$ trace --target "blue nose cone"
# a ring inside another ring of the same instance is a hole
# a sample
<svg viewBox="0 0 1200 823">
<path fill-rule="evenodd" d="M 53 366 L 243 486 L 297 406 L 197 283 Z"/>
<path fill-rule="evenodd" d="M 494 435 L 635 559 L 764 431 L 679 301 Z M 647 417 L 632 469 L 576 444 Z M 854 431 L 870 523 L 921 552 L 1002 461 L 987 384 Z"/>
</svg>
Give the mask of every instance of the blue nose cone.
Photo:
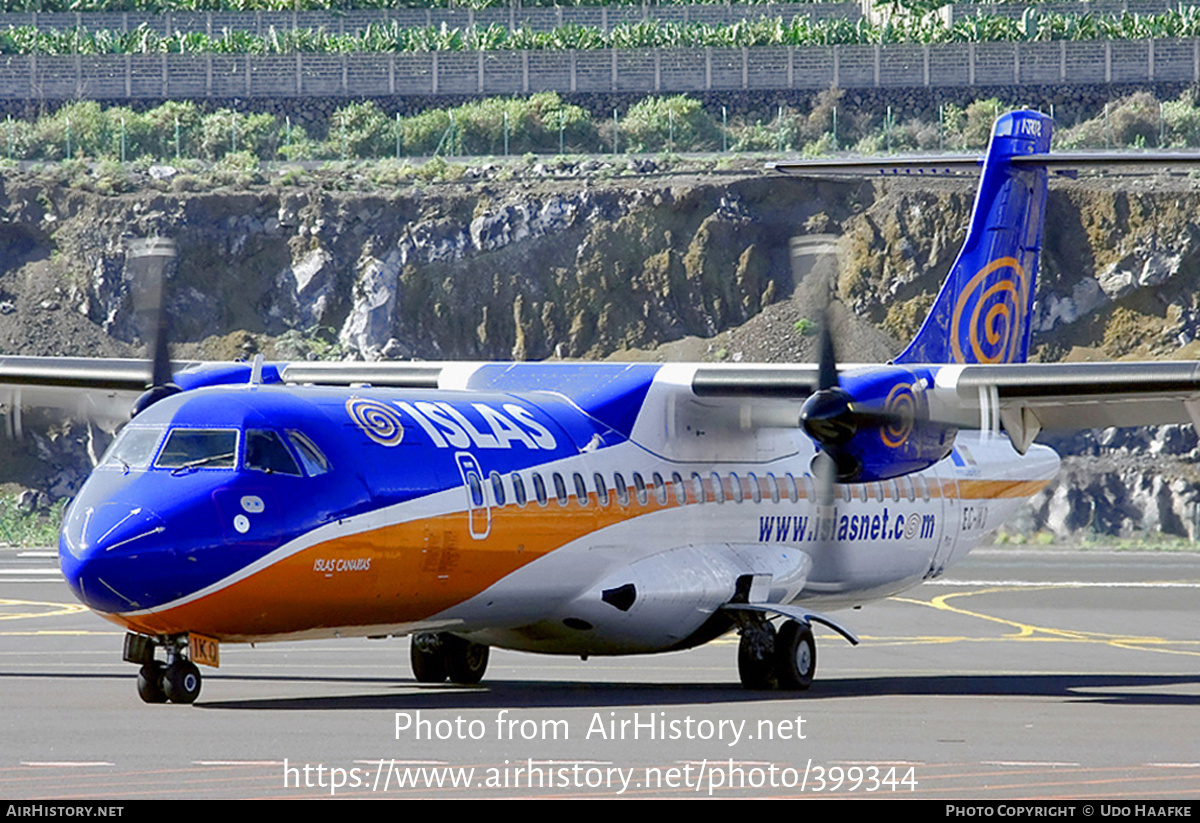
<svg viewBox="0 0 1200 823">
<path fill-rule="evenodd" d="M 69 512 L 60 537 L 59 554 L 63 574 L 79 599 L 97 611 L 116 613 L 140 609 L 152 605 L 153 595 L 147 585 L 149 573 L 155 564 L 155 554 L 161 552 L 167 528 L 163 520 L 154 512 L 143 506 L 114 502 L 91 502 L 82 494 Z"/>
</svg>

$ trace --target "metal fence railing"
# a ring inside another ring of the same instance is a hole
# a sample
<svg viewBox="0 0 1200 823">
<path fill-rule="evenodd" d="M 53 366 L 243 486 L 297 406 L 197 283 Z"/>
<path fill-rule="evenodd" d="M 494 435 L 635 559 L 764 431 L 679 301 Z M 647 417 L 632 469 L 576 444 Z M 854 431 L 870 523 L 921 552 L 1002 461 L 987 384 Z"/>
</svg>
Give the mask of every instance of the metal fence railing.
<svg viewBox="0 0 1200 823">
<path fill-rule="evenodd" d="M 693 93 L 711 91 L 933 86 L 940 87 L 1160 82 L 1200 82 L 1200 38 L 1115 41 L 861 45 L 814 47 L 503 52 L 440 52 L 256 55 L 201 55 L 9 56 L 0 58 L 0 99 L 78 99 L 335 96 L 478 94 L 514 94 L 540 91 Z"/>
</svg>

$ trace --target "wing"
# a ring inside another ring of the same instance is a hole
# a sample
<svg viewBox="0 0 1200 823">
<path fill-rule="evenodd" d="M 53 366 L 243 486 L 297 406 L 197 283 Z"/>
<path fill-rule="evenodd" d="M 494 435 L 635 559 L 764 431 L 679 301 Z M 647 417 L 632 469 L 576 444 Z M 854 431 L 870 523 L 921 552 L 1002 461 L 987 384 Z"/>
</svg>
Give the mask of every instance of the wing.
<svg viewBox="0 0 1200 823">
<path fill-rule="evenodd" d="M 947 366 L 937 369 L 936 382 L 930 394 L 931 416 L 967 427 L 989 427 L 999 420 L 1019 451 L 1024 452 L 1040 431 L 1187 423 L 1200 424 L 1200 361 L 1173 362 L 1118 362 Z"/>
<path fill-rule="evenodd" d="M 129 419 L 131 405 L 151 384 L 152 364 L 149 360 L 125 359 L 0 356 L 0 406 L 6 408 L 10 417 L 10 430 L 19 434 L 21 409 L 36 408 L 55 411 L 70 419 L 90 421 L 110 430 Z M 188 361 L 173 361 L 171 367 L 177 373 L 186 373 L 211 364 Z"/>
</svg>

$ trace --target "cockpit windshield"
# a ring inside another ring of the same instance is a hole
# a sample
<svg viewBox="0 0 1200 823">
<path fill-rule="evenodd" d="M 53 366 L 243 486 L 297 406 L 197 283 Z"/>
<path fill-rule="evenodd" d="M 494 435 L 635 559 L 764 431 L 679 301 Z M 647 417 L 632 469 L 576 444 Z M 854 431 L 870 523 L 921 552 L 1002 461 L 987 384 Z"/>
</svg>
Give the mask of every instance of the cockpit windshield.
<svg viewBox="0 0 1200 823">
<path fill-rule="evenodd" d="M 235 468 L 238 434 L 236 430 L 216 429 L 179 429 L 171 431 L 155 463 L 155 468 L 185 469 L 208 468 Z"/>
<path fill-rule="evenodd" d="M 239 464 L 239 431 L 235 429 L 212 429 L 174 428 L 167 433 L 166 426 L 127 426 L 116 438 L 101 461 L 102 466 L 117 467 L 126 470 L 147 468 L 153 463 L 154 468 L 169 469 L 175 473 L 199 469 L 231 469 L 240 465 L 243 469 L 272 474 L 313 477 L 330 472 L 330 464 L 324 454 L 307 435 L 293 429 L 282 433 L 267 429 L 249 429 L 245 431 L 245 440 Z"/>
<path fill-rule="evenodd" d="M 271 474 L 279 474 L 300 476 L 301 472 L 296 461 L 276 432 L 269 430 L 248 430 L 246 434 L 246 454 L 244 464 L 245 468 Z"/>
<path fill-rule="evenodd" d="M 152 458 L 165 430 L 162 426 L 149 427 L 137 426 L 127 426 L 118 435 L 100 462 L 100 466 L 118 466 L 128 470 L 132 468 L 147 468 Z"/>
</svg>

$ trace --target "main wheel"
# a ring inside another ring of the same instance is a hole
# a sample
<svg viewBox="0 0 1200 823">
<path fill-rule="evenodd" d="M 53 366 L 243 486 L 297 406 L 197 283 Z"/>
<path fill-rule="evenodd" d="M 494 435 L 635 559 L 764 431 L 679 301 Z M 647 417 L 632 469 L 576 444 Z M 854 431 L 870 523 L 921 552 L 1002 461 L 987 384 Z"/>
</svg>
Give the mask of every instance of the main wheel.
<svg viewBox="0 0 1200 823">
<path fill-rule="evenodd" d="M 479 683 L 485 673 L 489 658 L 489 646 L 474 643 L 452 635 L 443 635 L 442 639 L 446 665 L 447 674 L 451 682 L 463 685 L 473 685 Z"/>
<path fill-rule="evenodd" d="M 738 651 L 738 670 L 743 687 L 752 690 L 767 690 L 775 687 L 775 661 L 776 633 L 772 624 L 766 621 L 742 628 Z"/>
<path fill-rule="evenodd" d="M 780 689 L 803 690 L 810 688 L 816 668 L 816 654 L 815 641 L 810 627 L 795 621 L 788 621 L 779 633 L 776 642 L 776 671 Z"/>
<path fill-rule="evenodd" d="M 174 703 L 191 704 L 197 699 L 201 688 L 201 675 L 195 664 L 188 660 L 177 658 L 173 663 L 166 667 L 163 679 L 163 687 L 166 698 Z"/>
<path fill-rule="evenodd" d="M 430 634 L 420 634 L 412 636 L 410 648 L 410 662 L 415 679 L 420 683 L 441 683 L 445 681 L 447 676 L 447 669 L 443 642 L 444 636 L 440 638 L 436 635 Z"/>
<path fill-rule="evenodd" d="M 166 702 L 167 698 L 163 682 L 166 665 L 159 661 L 151 661 L 140 668 L 137 679 L 137 690 L 140 697 L 144 702 L 153 704 Z"/>
</svg>

